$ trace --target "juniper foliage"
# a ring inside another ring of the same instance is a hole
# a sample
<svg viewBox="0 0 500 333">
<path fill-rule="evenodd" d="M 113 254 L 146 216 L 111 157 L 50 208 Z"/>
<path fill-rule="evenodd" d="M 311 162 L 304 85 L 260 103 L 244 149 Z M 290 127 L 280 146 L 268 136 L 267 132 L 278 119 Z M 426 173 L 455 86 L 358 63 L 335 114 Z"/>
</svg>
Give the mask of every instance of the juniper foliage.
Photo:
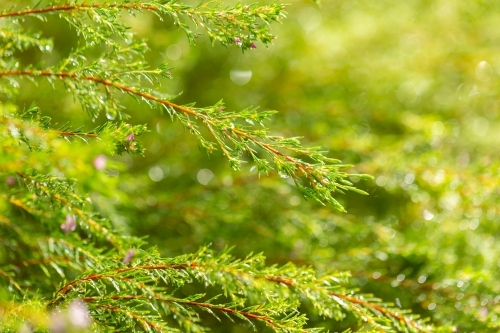
<svg viewBox="0 0 500 333">
<path fill-rule="evenodd" d="M 150 134 L 146 125 L 134 123 L 128 98 L 138 101 L 134 107 L 167 116 L 196 138 L 200 149 L 211 155 L 222 154 L 234 171 L 241 171 L 244 163 L 250 163 L 262 176 L 273 175 L 289 180 L 305 198 L 345 213 L 338 196 L 347 192 L 367 193 L 352 184 L 368 175 L 347 172 L 351 166 L 329 156 L 320 148 L 302 146 L 300 137 L 279 137 L 264 126 L 276 112 L 249 107 L 240 111 L 228 111 L 223 101 L 207 107 L 178 103 L 179 97 L 166 94 L 161 86 L 173 78 L 174 70 L 164 63 L 153 69 L 145 58 L 150 46 L 126 25 L 129 17 L 151 14 L 182 29 L 192 46 L 205 34 L 212 43 L 249 52 L 272 42 L 271 24 L 286 18 L 285 5 L 277 3 L 224 5 L 218 2 L 207 2 L 192 6 L 174 1 L 153 0 L 97 1 L 41 1 L 33 5 L 17 2 L 0 10 L 0 73 L 2 101 L 0 108 L 1 176 L 0 227 L 2 231 L 0 263 L 0 329 L 19 333 L 28 331 L 73 332 L 95 331 L 200 332 L 234 326 L 240 331 L 323 332 L 320 320 L 337 323 L 347 322 L 350 329 L 366 332 L 428 332 L 453 331 L 448 322 L 433 324 L 408 310 L 352 287 L 351 273 L 294 264 L 268 265 L 262 253 L 239 258 L 231 254 L 231 249 L 215 250 L 209 246 L 180 256 L 166 257 L 143 238 L 132 236 L 124 216 L 135 206 L 127 194 L 141 188 L 116 176 L 127 171 L 117 157 L 128 154 L 141 157 L 146 154 L 141 138 Z M 37 106 L 36 94 L 32 94 L 30 104 L 19 106 L 27 91 L 46 85 L 72 95 L 94 123 L 91 129 L 71 121 L 59 126 Z M 54 64 L 25 61 L 35 49 L 47 54 L 55 51 L 52 37 L 28 29 L 32 19 L 43 21 L 60 20 L 79 38 L 76 46 Z M 299 219 L 320 218 L 304 216 Z"/>
</svg>

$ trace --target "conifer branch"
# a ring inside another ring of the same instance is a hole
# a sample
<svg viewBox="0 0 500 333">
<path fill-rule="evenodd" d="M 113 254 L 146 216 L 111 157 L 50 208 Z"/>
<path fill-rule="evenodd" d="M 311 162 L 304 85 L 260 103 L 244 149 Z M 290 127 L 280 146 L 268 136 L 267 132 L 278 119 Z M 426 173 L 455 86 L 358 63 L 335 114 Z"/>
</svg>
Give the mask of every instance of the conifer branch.
<svg viewBox="0 0 500 333">
<path fill-rule="evenodd" d="M 338 293 L 331 292 L 330 294 L 331 296 L 348 302 L 354 305 L 359 305 L 365 308 L 367 308 L 377 313 L 382 314 L 387 317 L 392 318 L 401 323 L 405 326 L 414 328 L 418 332 L 431 332 L 431 328 L 423 326 L 419 323 L 394 311 L 392 311 L 385 307 L 365 300 L 361 298 L 358 298 Z M 363 319 L 370 321 L 371 317 L 362 312 L 358 312 L 357 310 L 353 308 Z"/>
<path fill-rule="evenodd" d="M 0 71 L 0 77 L 21 76 L 35 77 L 39 76 L 63 80 L 86 81 L 105 86 L 114 88 L 147 101 L 161 105 L 193 133 L 198 136 L 201 146 L 211 152 L 214 148 L 212 144 L 206 141 L 189 117 L 191 115 L 206 125 L 234 169 L 239 169 L 241 162 L 239 158 L 243 151 L 247 151 L 257 164 L 259 172 L 267 172 L 272 168 L 265 159 L 258 158 L 256 153 L 249 143 L 264 150 L 270 157 L 274 163 L 277 170 L 283 177 L 291 177 L 304 196 L 308 198 L 312 198 L 323 204 L 330 203 L 338 210 L 345 211 L 342 205 L 331 194 L 336 192 L 354 191 L 363 194 L 367 193 L 356 188 L 345 178 L 352 176 L 363 178 L 371 178 L 366 175 L 350 175 L 338 170 L 349 165 L 338 164 L 340 161 L 325 157 L 315 148 L 304 149 L 296 138 L 286 139 L 268 136 L 265 130 L 253 130 L 227 122 L 228 116 L 223 107 L 217 105 L 211 108 L 203 109 L 179 105 L 167 99 L 161 98 L 151 92 L 142 90 L 105 78 L 74 72 L 55 72 L 48 70 L 37 71 L 31 70 Z M 316 162 L 312 164 L 291 156 L 280 151 L 279 149 L 286 149 L 302 154 Z M 247 117 L 260 122 L 269 117 L 270 113 L 264 113 L 260 115 L 256 113 L 248 113 Z M 301 185 L 300 177 L 305 177 L 312 188 Z M 229 140 L 235 147 L 229 147 L 224 141 Z M 264 142 L 266 138 L 271 142 Z M 230 152 L 234 149 L 234 153 Z"/>
<path fill-rule="evenodd" d="M 45 195 L 54 199 L 59 202 L 64 206 L 81 218 L 81 220 L 86 222 L 92 230 L 94 230 L 96 235 L 101 235 L 115 247 L 119 249 L 120 247 L 118 244 L 118 236 L 96 221 L 90 217 L 86 214 L 80 209 L 71 204 L 68 200 L 62 197 L 61 195 L 52 193 L 47 187 L 39 182 L 34 178 L 23 174 L 18 171 L 17 175 L 34 185 L 41 190 L 42 190 Z"/>
<path fill-rule="evenodd" d="M 107 42 L 110 31 L 100 27 L 96 29 L 85 23 L 75 14 L 87 14 L 97 22 L 101 24 L 105 23 L 110 28 L 111 32 L 126 37 L 126 28 L 116 21 L 117 11 L 124 10 L 132 13 L 137 12 L 151 11 L 159 15 L 167 15 L 173 20 L 175 24 L 183 29 L 191 43 L 195 43 L 198 34 L 192 32 L 190 27 L 179 17 L 186 17 L 197 27 L 203 28 L 212 41 L 218 41 L 227 46 L 233 44 L 244 50 L 257 48 L 253 42 L 258 40 L 266 44 L 271 42 L 275 37 L 269 33 L 269 23 L 273 21 L 279 22 L 286 14 L 283 5 L 274 3 L 268 6 L 262 6 L 250 5 L 244 6 L 240 4 L 232 7 L 219 10 L 220 3 L 216 1 L 206 2 L 194 7 L 183 5 L 175 1 L 166 1 L 152 0 L 145 2 L 139 0 L 131 1 L 124 1 L 120 3 L 69 4 L 55 5 L 42 8 L 26 8 L 21 10 L 0 12 L 0 18 L 13 18 L 33 15 L 38 16 L 54 13 L 58 13 L 67 20 L 69 24 L 79 31 L 85 38 L 95 42 Z M 110 45 L 117 46 L 116 42 L 111 42 Z"/>
</svg>

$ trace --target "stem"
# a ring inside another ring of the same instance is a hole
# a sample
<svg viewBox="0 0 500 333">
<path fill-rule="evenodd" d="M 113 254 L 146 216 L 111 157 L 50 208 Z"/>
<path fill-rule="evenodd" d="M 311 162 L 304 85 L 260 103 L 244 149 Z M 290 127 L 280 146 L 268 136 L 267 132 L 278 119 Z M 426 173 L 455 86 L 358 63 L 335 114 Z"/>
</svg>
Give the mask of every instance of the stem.
<svg viewBox="0 0 500 333">
<path fill-rule="evenodd" d="M 55 295 L 60 294 L 66 294 L 76 285 L 80 282 L 85 281 L 97 280 L 103 278 L 109 277 L 113 277 L 113 274 L 118 274 L 130 271 L 137 270 L 164 270 L 169 269 L 184 270 L 188 268 L 192 268 L 197 266 L 196 263 L 191 263 L 187 264 L 163 265 L 148 265 L 129 267 L 124 268 L 111 271 L 106 274 L 98 274 L 92 275 L 75 280 L 68 283 L 63 286 L 55 292 Z"/>
<path fill-rule="evenodd" d="M 351 303 L 358 304 L 376 311 L 381 313 L 388 317 L 391 317 L 400 321 L 404 323 L 409 326 L 411 326 L 423 332 L 430 332 L 429 330 L 423 327 L 414 321 L 399 314 L 395 312 L 389 310 L 379 305 L 357 298 L 332 292 L 330 292 L 330 295 L 337 298 L 345 300 Z"/>
<path fill-rule="evenodd" d="M 9 12 L 0 14 L 0 18 L 33 15 L 54 12 L 60 12 L 78 10 L 84 10 L 106 8 L 131 9 L 154 10 L 158 9 L 154 6 L 150 6 L 138 4 L 98 4 L 88 5 L 83 4 L 79 5 L 70 5 L 52 6 L 44 8 L 36 9 L 29 9 L 13 12 Z"/>
</svg>

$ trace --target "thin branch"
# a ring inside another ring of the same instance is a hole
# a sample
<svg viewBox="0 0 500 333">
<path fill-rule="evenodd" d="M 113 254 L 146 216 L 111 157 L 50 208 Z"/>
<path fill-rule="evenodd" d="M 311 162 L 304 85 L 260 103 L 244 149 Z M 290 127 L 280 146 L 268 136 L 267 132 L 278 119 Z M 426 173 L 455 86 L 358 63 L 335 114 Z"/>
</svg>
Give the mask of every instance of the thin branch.
<svg viewBox="0 0 500 333">
<path fill-rule="evenodd" d="M 139 4 L 96 4 L 90 5 L 83 4 L 79 5 L 70 5 L 52 6 L 44 8 L 34 9 L 29 9 L 13 12 L 8 12 L 0 14 L 0 18 L 21 16 L 42 14 L 46 13 L 57 12 L 61 12 L 79 10 L 87 10 L 107 8 L 112 9 L 131 9 L 150 10 L 154 11 L 158 9 L 154 6 L 150 6 Z"/>
<path fill-rule="evenodd" d="M 217 138 L 211 126 L 216 126 L 211 118 L 192 109 L 174 103 L 168 100 L 162 99 L 150 93 L 139 91 L 132 87 L 106 79 L 101 78 L 90 75 L 82 75 L 72 72 L 54 72 L 45 70 L 43 71 L 21 70 L 0 71 L 0 77 L 15 76 L 33 76 L 54 77 L 62 80 L 69 79 L 79 81 L 84 80 L 96 83 L 108 87 L 112 87 L 127 93 L 132 94 L 171 108 L 181 112 L 187 115 L 191 115 L 198 119 L 202 119 L 209 129 L 214 137 Z M 311 173 L 315 169 L 306 163 L 281 152 L 274 148 L 269 144 L 262 141 L 258 138 L 248 134 L 236 128 L 227 127 L 226 129 L 243 139 L 249 140 L 264 149 L 272 156 L 279 156 L 292 163 L 297 167 L 309 181 L 312 186 L 316 188 L 319 186 Z M 319 179 L 319 183 L 324 185 L 327 180 Z M 225 152 L 227 154 L 223 145 L 218 139 L 219 144 Z"/>
<path fill-rule="evenodd" d="M 249 319 L 251 319 L 265 322 L 270 328 L 275 329 L 276 326 L 283 326 L 277 323 L 267 316 L 245 311 L 239 310 L 236 309 L 208 303 L 181 300 L 177 299 L 167 299 L 160 296 L 162 295 L 155 294 L 154 298 L 159 302 L 168 303 L 172 303 L 183 304 L 195 307 L 205 308 L 211 310 L 218 311 L 230 314 L 235 314 L 243 316 Z M 106 297 L 96 296 L 88 296 L 81 299 L 85 302 L 92 302 L 104 299 L 121 300 L 147 300 L 151 299 L 147 296 L 133 295 L 115 295 Z"/>
<path fill-rule="evenodd" d="M 396 312 L 388 310 L 382 306 L 357 298 L 342 294 L 331 292 L 330 291 L 330 295 L 337 298 L 342 299 L 351 303 L 362 305 L 364 307 L 369 308 L 383 314 L 388 317 L 391 317 L 405 324 L 405 325 L 413 327 L 417 329 L 422 332 L 432 332 L 427 329 L 423 327 L 415 321 L 405 317 Z"/>
<path fill-rule="evenodd" d="M 137 270 L 164 270 L 168 269 L 183 270 L 196 267 L 196 263 L 189 263 L 187 264 L 159 265 L 151 265 L 135 266 L 118 269 L 110 271 L 105 274 L 98 274 L 92 275 L 72 281 L 64 285 L 55 292 L 55 295 L 60 294 L 66 294 L 76 285 L 81 282 L 101 279 L 103 278 L 112 277 L 116 274 Z"/>
</svg>

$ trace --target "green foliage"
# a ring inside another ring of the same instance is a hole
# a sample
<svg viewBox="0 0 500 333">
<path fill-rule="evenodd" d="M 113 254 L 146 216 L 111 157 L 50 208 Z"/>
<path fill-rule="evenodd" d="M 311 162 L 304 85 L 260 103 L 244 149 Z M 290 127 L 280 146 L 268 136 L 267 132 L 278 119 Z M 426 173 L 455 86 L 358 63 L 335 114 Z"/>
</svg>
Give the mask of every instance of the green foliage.
<svg viewBox="0 0 500 333">
<path fill-rule="evenodd" d="M 261 51 L 260 45 L 275 41 L 269 25 L 285 18 L 285 5 L 203 3 L 192 5 L 169 1 L 25 1 L 0 4 L 0 330 L 5 331 L 94 332 L 135 331 L 158 332 L 248 331 L 301 332 L 425 332 L 486 331 L 498 328 L 498 251 L 492 246 L 496 240 L 495 173 L 498 167 L 485 143 L 472 136 L 460 138 L 462 123 L 474 123 L 472 132 L 482 133 L 494 119 L 474 112 L 491 103 L 494 76 L 489 64 L 481 61 L 476 69 L 478 83 L 446 65 L 440 57 L 448 51 L 439 49 L 433 59 L 441 71 L 435 73 L 418 50 L 422 36 L 395 31 L 402 13 L 426 11 L 412 0 L 391 11 L 392 27 L 382 21 L 387 4 L 324 3 L 321 9 L 298 3 L 286 8 L 306 32 L 298 31 L 293 21 L 278 26 L 283 42 Z M 241 75 L 241 62 L 248 61 L 267 83 L 232 94 L 224 81 L 214 77 L 237 58 L 235 75 Z M 185 34 L 192 53 L 175 63 L 179 52 L 187 54 L 178 30 Z M 256 101 L 284 111 L 280 114 L 248 106 Z M 452 86 L 460 84 L 457 104 L 445 99 Z M 330 153 L 356 163 L 356 168 L 330 157 Z M 454 6 L 458 17 L 474 11 Z M 411 75 L 397 66 L 408 61 Z M 375 184 L 358 180 L 372 178 L 366 174 L 377 175 Z M 198 87 L 200 81 L 209 81 L 214 88 Z M 189 153 L 196 145 L 207 154 Z M 454 167 L 466 159 L 469 168 Z M 272 120 L 276 123 L 270 130 L 263 124 Z M 446 38 L 428 33 L 428 40 Z M 322 19 L 330 23 L 315 31 Z M 299 191 L 308 202 L 300 205 Z M 388 91 L 395 91 L 396 99 L 388 97 Z"/>
</svg>

